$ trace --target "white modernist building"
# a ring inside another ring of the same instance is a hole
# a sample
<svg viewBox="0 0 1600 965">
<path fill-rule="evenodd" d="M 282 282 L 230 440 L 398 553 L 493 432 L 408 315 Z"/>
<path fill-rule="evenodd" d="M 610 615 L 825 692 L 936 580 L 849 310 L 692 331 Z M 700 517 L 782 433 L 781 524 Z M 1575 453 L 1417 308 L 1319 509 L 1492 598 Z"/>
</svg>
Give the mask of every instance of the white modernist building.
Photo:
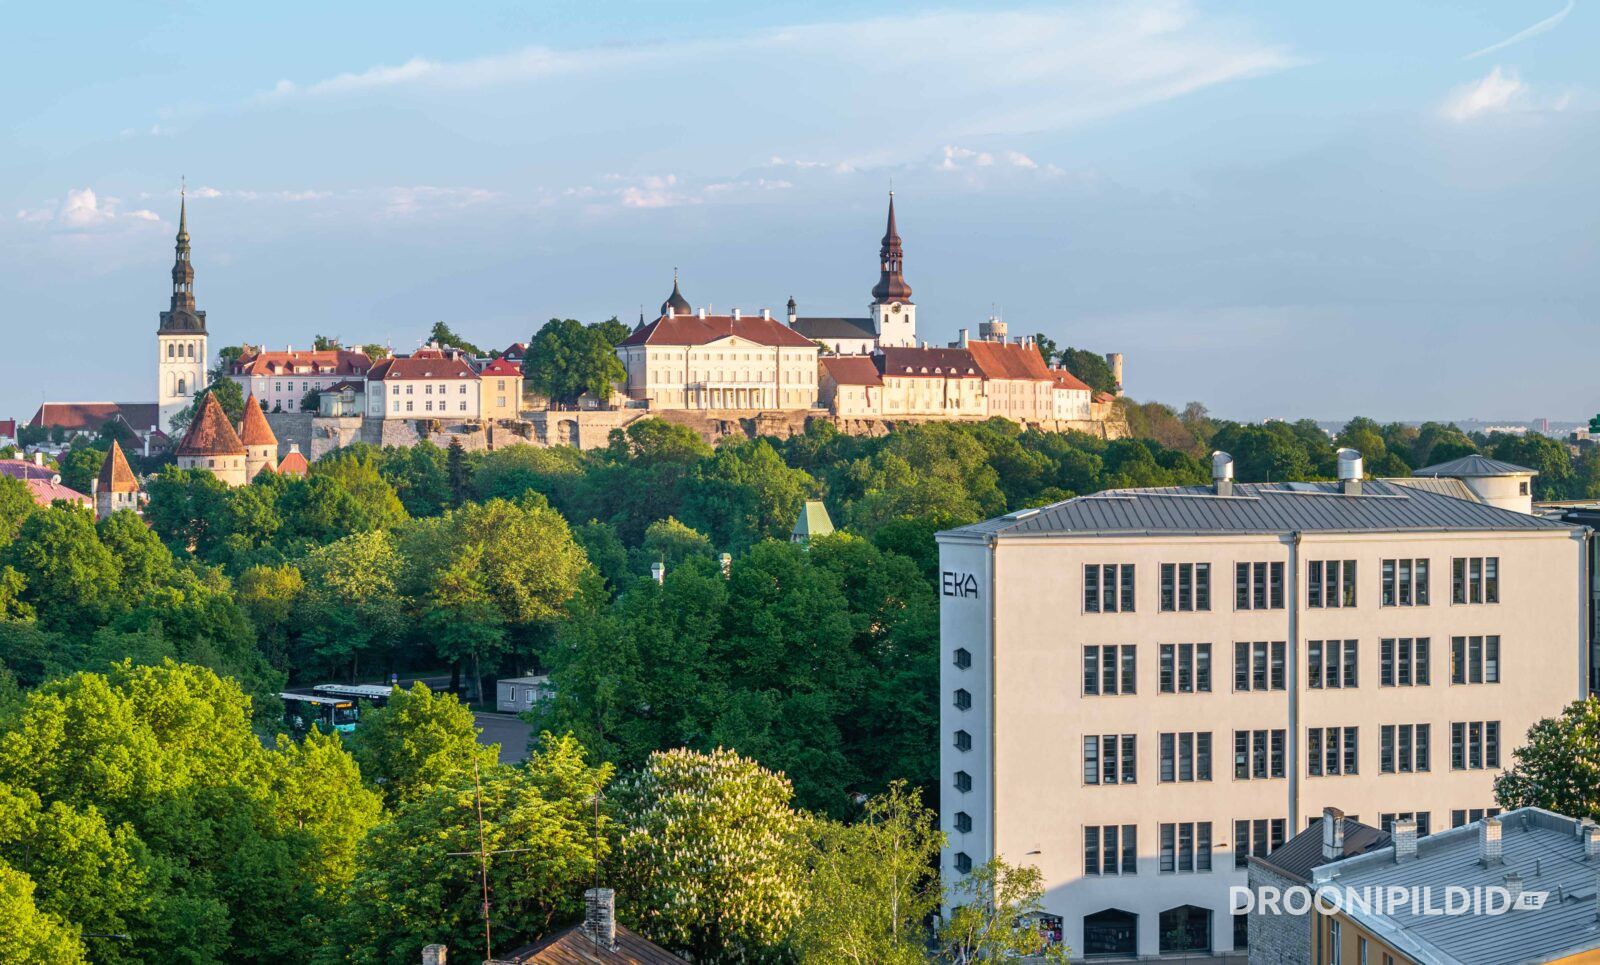
<svg viewBox="0 0 1600 965">
<path fill-rule="evenodd" d="M 1039 867 L 1047 884 L 1043 904 L 1075 956 L 1227 951 L 1249 938 L 1229 908 L 1229 885 L 1245 885 L 1248 856 L 1267 854 L 1330 805 L 1377 827 L 1412 818 L 1422 834 L 1465 822 L 1495 804 L 1491 785 L 1532 724 L 1586 693 L 1584 529 L 1485 503 L 1457 479 L 1362 480 L 1359 455 L 1343 449 L 1339 483 L 1233 483 L 1231 458 L 1216 454 L 1213 485 L 1103 492 L 941 533 L 941 811 L 948 842 L 941 868 L 950 881 L 992 857 Z"/>
</svg>

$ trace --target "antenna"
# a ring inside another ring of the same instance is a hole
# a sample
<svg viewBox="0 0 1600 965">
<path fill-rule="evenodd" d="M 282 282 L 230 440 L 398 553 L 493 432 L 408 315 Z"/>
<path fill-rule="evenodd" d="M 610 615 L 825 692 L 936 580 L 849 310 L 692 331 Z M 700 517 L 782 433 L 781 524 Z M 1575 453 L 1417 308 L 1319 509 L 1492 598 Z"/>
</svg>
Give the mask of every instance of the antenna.
<svg viewBox="0 0 1600 965">
<path fill-rule="evenodd" d="M 477 827 L 480 848 L 476 851 L 460 852 L 449 852 L 446 856 L 476 856 L 480 863 L 480 878 L 482 893 L 482 909 L 485 938 L 485 961 L 493 961 L 492 943 L 491 902 L 487 876 L 488 858 L 491 854 L 505 854 L 525 852 L 535 850 L 530 848 L 508 849 L 490 851 L 486 849 L 482 808 L 482 795 L 479 762 L 474 759 L 474 783 Z"/>
</svg>

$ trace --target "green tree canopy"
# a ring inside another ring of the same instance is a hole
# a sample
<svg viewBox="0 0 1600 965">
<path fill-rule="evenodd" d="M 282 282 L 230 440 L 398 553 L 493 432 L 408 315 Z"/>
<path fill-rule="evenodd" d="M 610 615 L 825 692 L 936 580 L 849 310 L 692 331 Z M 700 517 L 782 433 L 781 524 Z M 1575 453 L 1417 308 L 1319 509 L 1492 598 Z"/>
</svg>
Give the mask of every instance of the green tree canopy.
<svg viewBox="0 0 1600 965">
<path fill-rule="evenodd" d="M 610 400 L 615 384 L 626 379 L 626 371 L 614 351 L 615 321 L 587 326 L 573 319 L 551 319 L 532 337 L 524 363 L 524 373 L 534 390 L 561 405 L 573 405 L 586 391 L 605 403 Z"/>
<path fill-rule="evenodd" d="M 437 343 L 443 347 L 454 347 L 469 353 L 474 356 L 482 356 L 486 354 L 476 345 L 467 341 L 456 333 L 443 321 L 439 321 L 434 324 L 429 333 L 429 340 Z"/>
<path fill-rule="evenodd" d="M 1494 788 L 1497 801 L 1505 809 L 1536 806 L 1574 817 L 1600 818 L 1600 760 L 1592 750 L 1600 744 L 1600 699 L 1592 696 L 1568 705 L 1559 716 L 1541 719 L 1530 728 L 1525 743 L 1514 751 L 1512 767 L 1495 779 Z"/>
<path fill-rule="evenodd" d="M 478 730 L 472 713 L 451 693 L 435 693 L 419 680 L 409 690 L 395 688 L 386 706 L 364 712 L 362 721 L 351 742 L 351 749 L 366 778 L 380 788 L 391 805 L 418 799 L 438 787 L 462 787 L 476 764 L 485 769 L 493 767 L 498 759 L 499 745 L 481 745 L 477 742 Z"/>
</svg>

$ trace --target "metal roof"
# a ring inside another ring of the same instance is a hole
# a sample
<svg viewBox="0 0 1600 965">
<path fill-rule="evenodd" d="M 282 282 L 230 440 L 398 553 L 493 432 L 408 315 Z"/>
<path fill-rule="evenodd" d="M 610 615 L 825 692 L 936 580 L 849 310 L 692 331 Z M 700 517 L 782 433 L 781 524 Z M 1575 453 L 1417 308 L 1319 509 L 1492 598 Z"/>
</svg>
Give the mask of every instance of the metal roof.
<svg viewBox="0 0 1600 965">
<path fill-rule="evenodd" d="M 876 339 L 877 333 L 870 318 L 822 317 L 798 317 L 792 325 L 793 329 L 808 338 L 815 339 L 827 338 Z"/>
<path fill-rule="evenodd" d="M 1575 530 L 1565 523 L 1378 480 L 1366 480 L 1359 495 L 1344 494 L 1337 482 L 1235 483 L 1232 496 L 1218 496 L 1210 485 L 1114 490 L 1078 497 L 1038 509 L 1025 510 L 944 532 L 940 536 L 1017 537 L 1217 534 L 1221 533 L 1254 534 L 1314 532 L 1481 531 Z"/>
<path fill-rule="evenodd" d="M 1315 878 L 1318 882 L 1333 874 L 1332 885 L 1349 890 L 1396 886 L 1408 888 L 1432 887 L 1434 909 L 1444 906 L 1446 887 L 1483 888 L 1505 886 L 1508 873 L 1521 876 L 1524 892 L 1547 892 L 1543 907 L 1516 909 L 1503 914 L 1427 915 L 1407 900 L 1387 912 L 1352 910 L 1348 915 L 1417 961 L 1442 965 L 1513 965 L 1553 961 L 1583 950 L 1600 948 L 1600 923 L 1596 922 L 1596 863 L 1585 859 L 1577 820 L 1538 808 L 1524 808 L 1498 816 L 1502 826 L 1502 863 L 1486 867 L 1479 862 L 1479 821 L 1418 839 L 1416 858 L 1396 864 L 1392 846 L 1318 867 Z"/>
<path fill-rule="evenodd" d="M 1390 844 L 1391 838 L 1388 833 L 1349 817 L 1342 818 L 1343 850 L 1339 859 L 1327 859 L 1323 853 L 1323 816 L 1318 815 L 1307 828 L 1289 839 L 1265 857 L 1252 857 L 1252 863 L 1259 863 L 1273 870 L 1302 882 L 1309 882 L 1314 868 L 1343 858 L 1355 856 Z"/>
<path fill-rule="evenodd" d="M 1478 496 L 1459 478 L 1451 476 L 1427 477 L 1387 477 L 1382 481 L 1409 488 L 1420 489 L 1472 502 L 1481 502 Z"/>
<path fill-rule="evenodd" d="M 1439 476 L 1482 477 L 1528 475 L 1537 475 L 1536 470 L 1482 456 L 1477 453 L 1413 471 L 1415 476 Z"/>
</svg>

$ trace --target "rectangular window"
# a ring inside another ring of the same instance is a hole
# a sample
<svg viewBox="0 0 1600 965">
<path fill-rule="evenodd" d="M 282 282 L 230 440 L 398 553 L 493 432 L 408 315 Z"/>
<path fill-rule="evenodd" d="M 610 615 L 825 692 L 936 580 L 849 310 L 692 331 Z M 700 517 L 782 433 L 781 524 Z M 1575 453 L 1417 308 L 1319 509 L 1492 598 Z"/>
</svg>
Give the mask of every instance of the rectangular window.
<svg viewBox="0 0 1600 965">
<path fill-rule="evenodd" d="M 1307 730 L 1307 773 L 1312 776 L 1336 776 L 1342 774 L 1350 775 L 1358 773 L 1358 727 L 1336 727 L 1318 728 L 1314 727 Z"/>
<path fill-rule="evenodd" d="M 1085 875 L 1131 875 L 1137 873 L 1137 842 L 1136 825 L 1121 825 L 1085 826 L 1084 859 Z"/>
<path fill-rule="evenodd" d="M 1161 565 L 1160 606 L 1161 611 L 1210 611 L 1210 563 L 1166 563 Z"/>
<path fill-rule="evenodd" d="M 1282 609 L 1284 605 L 1283 586 L 1284 563 L 1280 562 L 1235 563 L 1235 607 L 1239 610 Z"/>
<path fill-rule="evenodd" d="M 1500 663 L 1500 637 L 1496 635 L 1478 636 L 1478 635 L 1453 637 L 1451 652 L 1451 684 L 1499 683 Z"/>
<path fill-rule="evenodd" d="M 1161 844 L 1160 853 L 1160 869 L 1162 873 L 1206 872 L 1211 870 L 1211 822 L 1185 822 L 1181 823 L 1164 823 L 1160 825 Z"/>
<path fill-rule="evenodd" d="M 1283 729 L 1263 730 L 1238 730 L 1234 732 L 1234 752 L 1235 756 L 1234 779 L 1239 780 L 1281 778 L 1285 776 L 1285 755 L 1286 733 Z M 1208 775 L 1210 764 L 1210 735 L 1205 733 L 1205 767 Z M 1200 779 L 1210 780 L 1209 775 Z"/>
<path fill-rule="evenodd" d="M 1380 686 L 1427 686 L 1430 682 L 1429 659 L 1429 638 L 1387 638 L 1380 640 Z"/>
<path fill-rule="evenodd" d="M 1247 867 L 1249 856 L 1265 857 L 1282 845 L 1286 836 L 1286 820 L 1282 818 L 1234 821 L 1234 864 L 1237 869 Z"/>
<path fill-rule="evenodd" d="M 1426 772 L 1430 771 L 1430 724 L 1403 724 L 1399 725 L 1383 725 L 1380 730 L 1380 772 L 1385 773 L 1403 773 Z"/>
<path fill-rule="evenodd" d="M 1285 690 L 1286 686 L 1286 643 L 1281 641 L 1235 642 L 1235 691 Z"/>
<path fill-rule="evenodd" d="M 1084 610 L 1089 613 L 1110 612 L 1132 612 L 1134 608 L 1135 567 L 1131 564 L 1089 564 L 1084 567 Z"/>
<path fill-rule="evenodd" d="M 1498 603 L 1498 557 L 1452 558 L 1452 604 Z"/>
<path fill-rule="evenodd" d="M 1131 694 L 1136 693 L 1136 645 L 1127 644 L 1123 645 L 1085 645 L 1083 652 L 1083 692 L 1085 696 Z"/>
<path fill-rule="evenodd" d="M 1160 767 L 1159 782 L 1190 782 L 1211 780 L 1211 762 L 1212 736 L 1210 732 L 1178 732 L 1159 734 Z"/>
<path fill-rule="evenodd" d="M 1427 606 L 1429 601 L 1428 582 L 1428 559 L 1384 559 L 1381 565 L 1381 591 L 1380 600 L 1382 606 Z"/>
<path fill-rule="evenodd" d="M 1455 722 L 1451 724 L 1452 747 L 1451 764 L 1453 770 L 1472 769 L 1496 769 L 1500 767 L 1499 721 L 1476 721 L 1472 722 Z"/>
<path fill-rule="evenodd" d="M 1211 692 L 1210 668 L 1211 645 L 1207 643 L 1195 644 L 1163 644 L 1160 648 L 1160 693 Z"/>
<path fill-rule="evenodd" d="M 1356 560 L 1314 561 L 1307 563 L 1307 605 L 1311 608 L 1348 608 L 1356 606 Z"/>
<path fill-rule="evenodd" d="M 1136 784 L 1137 743 L 1135 734 L 1120 735 L 1090 735 L 1083 738 L 1084 756 L 1083 774 L 1085 784 Z"/>
<path fill-rule="evenodd" d="M 1315 689 L 1353 688 L 1357 686 L 1357 641 L 1353 640 L 1307 641 L 1307 661 L 1308 687 Z"/>
</svg>

